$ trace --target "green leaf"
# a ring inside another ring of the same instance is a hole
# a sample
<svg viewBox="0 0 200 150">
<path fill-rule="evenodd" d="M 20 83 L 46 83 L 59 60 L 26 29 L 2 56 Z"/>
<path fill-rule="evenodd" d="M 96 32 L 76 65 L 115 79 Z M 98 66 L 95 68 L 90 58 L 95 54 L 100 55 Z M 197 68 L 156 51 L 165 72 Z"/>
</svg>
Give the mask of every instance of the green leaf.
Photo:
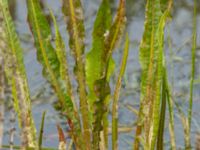
<svg viewBox="0 0 200 150">
<path fill-rule="evenodd" d="M 128 58 L 129 46 L 129 41 L 130 43 L 129 38 L 127 33 L 126 37 L 125 46 L 122 59 L 121 63 L 120 70 L 117 81 L 115 88 L 113 101 L 112 110 L 112 148 L 113 150 L 117 150 L 118 148 L 118 106 L 119 108 L 118 102 L 120 94 L 121 84 L 122 79 L 126 68 L 127 58 Z"/>
<path fill-rule="evenodd" d="M 93 33 L 93 41 L 97 42 L 99 41 L 102 47 L 99 48 L 103 49 L 99 52 L 99 49 L 95 50 L 96 51 L 92 50 L 88 55 L 89 58 L 88 58 L 89 65 L 93 62 L 89 62 L 90 61 L 92 56 L 90 56 L 93 52 L 93 55 L 97 54 L 100 55 L 97 60 L 92 60 L 96 63 L 94 64 L 100 66 L 98 69 L 99 73 L 94 77 L 96 78 L 91 78 L 89 82 L 89 86 L 91 87 L 93 86 L 94 95 L 93 97 L 94 99 L 96 95 L 96 98 L 93 105 L 92 105 L 94 109 L 93 118 L 93 149 L 97 149 L 99 147 L 100 135 L 101 131 L 104 130 L 104 140 L 107 141 L 108 135 L 107 131 L 108 125 L 107 117 L 109 100 L 110 100 L 110 91 L 109 80 L 114 68 L 114 62 L 112 59 L 112 54 L 123 32 L 126 20 L 125 15 L 125 2 L 126 1 L 122 0 L 119 2 L 119 6 L 114 20 L 111 26 L 109 25 L 110 19 L 110 15 L 105 21 L 105 16 L 103 19 L 103 13 L 109 13 L 103 10 L 106 8 L 108 12 L 109 11 L 110 11 L 108 7 L 107 1 L 102 1 L 102 3 L 98 13 L 97 18 L 95 22 L 95 27 L 98 26 L 97 27 L 101 24 L 103 24 L 105 29 L 103 30 L 99 30 L 100 28 L 95 28 Z M 107 28 L 110 26 L 109 30 L 107 32 Z M 90 77 L 88 71 L 88 78 Z M 97 36 L 99 36 L 98 38 L 97 40 Z M 100 60 L 100 64 L 96 64 L 99 63 Z M 95 46 L 97 45 L 92 45 Z M 107 148 L 107 143 L 106 146 Z"/>
<path fill-rule="evenodd" d="M 69 40 L 69 45 L 74 57 L 75 61 L 75 65 L 74 72 L 76 76 L 76 79 L 78 83 L 78 90 L 80 102 L 80 110 L 82 117 L 84 142 L 87 149 L 90 149 L 90 144 L 91 140 L 90 135 L 91 130 L 91 126 L 89 118 L 89 109 L 87 97 L 86 89 L 86 85 L 85 64 L 84 51 L 85 47 L 84 40 L 85 36 L 85 32 L 83 20 L 83 13 L 81 4 L 80 0 L 63 0 L 63 11 L 67 18 L 67 28 L 69 35 L 70 39 Z"/>
<path fill-rule="evenodd" d="M 45 110 L 42 115 L 41 124 L 40 128 L 40 132 L 38 140 L 39 150 L 41 150 L 42 146 L 43 139 L 44 125 L 44 124 L 46 112 Z"/>
<path fill-rule="evenodd" d="M 3 25 L 3 16 L 1 12 L 0 10 L 0 147 L 2 147 L 2 143 L 4 135 L 4 116 L 5 110 L 4 106 L 6 98 L 5 100 L 5 91 L 6 85 L 5 78 L 6 80 L 5 73 L 5 67 L 4 63 L 5 61 L 3 55 L 4 52 L 3 51 L 7 49 L 7 46 L 5 42 L 6 41 L 6 37 Z"/>
<path fill-rule="evenodd" d="M 37 56 L 39 61 L 43 66 L 43 73 L 44 75 L 53 87 L 58 97 L 60 104 L 61 110 L 67 117 L 69 123 L 70 121 L 70 127 L 72 131 L 73 129 L 72 136 L 72 137 L 78 148 L 80 146 L 81 140 L 81 129 L 80 120 L 73 103 L 67 92 L 66 84 L 64 84 L 68 81 L 63 80 L 64 77 L 63 70 L 67 72 L 66 68 L 62 68 L 67 66 L 66 65 L 60 63 L 62 62 L 63 63 L 65 55 L 64 56 L 63 47 L 62 43 L 58 40 L 62 40 L 61 39 L 57 32 L 56 40 L 57 50 L 55 50 L 51 44 L 51 30 L 47 20 L 44 15 L 39 4 L 39 0 L 27 0 L 28 15 L 28 19 L 31 30 L 33 34 L 34 38 L 35 45 L 37 49 Z M 61 47 L 62 51 L 58 49 L 60 49 Z"/>
<path fill-rule="evenodd" d="M 192 48 L 191 52 L 192 50 L 191 56 L 192 56 L 191 60 L 192 60 L 191 66 L 191 70 L 190 85 L 190 96 L 189 100 L 188 117 L 188 134 L 184 136 L 189 137 L 186 139 L 188 139 L 185 144 L 186 148 L 191 148 L 191 125 L 192 117 L 193 101 L 193 95 L 194 87 L 194 83 L 196 68 L 195 69 L 196 63 L 195 64 L 196 56 L 197 40 L 197 2 L 198 1 L 194 0 L 193 18 L 193 24 L 192 41 Z"/>
<path fill-rule="evenodd" d="M 0 12 L 3 16 L 3 27 L 6 35 L 5 36 L 7 48 L 5 49 L 0 49 L 3 51 L 3 55 L 5 62 L 5 69 L 6 75 L 10 84 L 12 88 L 12 94 L 14 101 L 14 106 L 15 110 L 18 114 L 19 125 L 21 129 L 22 135 L 22 147 L 24 147 L 28 146 L 37 149 L 36 134 L 36 130 L 32 116 L 31 111 L 31 103 L 29 90 L 27 80 L 24 64 L 23 59 L 23 51 L 20 45 L 20 42 L 15 30 L 14 24 L 12 20 L 11 16 L 8 10 L 8 4 L 7 0 L 0 0 Z"/>
<path fill-rule="evenodd" d="M 167 75 L 166 76 L 166 94 L 168 106 L 169 114 L 169 130 L 170 136 L 171 148 L 172 150 L 176 150 L 176 142 L 175 138 L 174 125 L 174 103 L 173 105 L 174 101 L 173 103 L 172 98 L 173 100 L 170 88 L 168 84 Z M 166 70 L 166 68 L 164 69 Z M 164 71 L 166 72 L 168 71 Z"/>
<path fill-rule="evenodd" d="M 55 17 L 52 11 L 50 9 L 50 13 L 54 24 L 55 34 L 56 53 L 58 58 L 59 63 L 60 63 L 59 67 L 60 75 L 61 80 L 65 81 L 65 84 L 67 91 L 68 96 L 70 97 L 73 103 L 75 111 L 77 111 L 77 107 L 75 102 L 74 100 L 73 91 L 70 79 L 70 77 L 68 69 L 69 67 L 68 68 L 68 63 L 66 57 L 65 45 L 60 33 Z"/>
<path fill-rule="evenodd" d="M 92 114 L 92 118 L 91 119 L 94 123 L 94 119 L 93 115 L 95 115 L 94 110 L 94 103 L 98 98 L 95 93 L 97 92 L 94 86 L 95 81 L 96 81 L 102 78 L 101 77 L 104 65 L 104 57 L 105 41 L 106 35 L 108 34 L 111 24 L 111 12 L 109 2 L 108 0 L 102 0 L 102 2 L 99 8 L 94 25 L 92 37 L 93 37 L 93 40 L 92 47 L 89 53 L 87 54 L 86 59 L 86 78 L 87 84 L 89 88 L 89 92 L 88 97 L 90 110 Z M 110 58 L 109 65 L 109 70 L 108 81 L 114 70 L 115 65 L 113 60 L 111 59 Z M 105 142 L 107 143 L 107 141 L 105 138 Z M 107 115 L 106 117 L 105 115 L 106 119 L 107 121 Z"/>
<path fill-rule="evenodd" d="M 145 28 L 142 40 L 140 46 L 140 60 L 142 71 L 141 95 L 140 100 L 141 98 L 141 103 L 139 116 L 138 125 L 136 131 L 135 149 L 138 149 L 139 142 L 138 137 L 141 133 L 142 126 L 144 126 L 144 135 L 145 147 L 149 149 L 154 149 L 159 127 L 159 119 L 161 99 L 161 95 L 162 91 L 161 91 L 163 75 L 163 55 L 164 33 L 164 29 L 166 21 L 169 15 L 169 9 L 172 7 L 165 7 L 169 8 L 162 13 L 160 4 L 160 0 L 148 0 L 146 6 L 146 13 Z M 168 1 L 170 2 L 166 4 L 171 4 L 172 1 Z"/>
<path fill-rule="evenodd" d="M 120 0 L 119 5 L 116 16 L 115 17 L 114 21 L 106 37 L 105 44 L 104 55 L 106 64 L 108 62 L 115 48 L 120 40 L 120 39 L 122 36 L 125 26 L 126 21 L 125 10 L 125 0 Z M 107 69 L 109 68 L 107 67 L 106 67 Z M 106 72 L 108 73 L 107 70 Z"/>
<path fill-rule="evenodd" d="M 165 122 L 166 108 L 167 92 L 167 87 L 166 83 L 167 85 L 166 81 L 167 82 L 166 78 L 166 74 L 165 70 L 166 71 L 165 67 L 163 67 L 163 73 L 162 88 L 162 97 L 161 106 L 160 115 L 159 128 L 157 142 L 157 149 L 162 150 L 163 150 L 164 146 L 164 134 Z"/>
<path fill-rule="evenodd" d="M 103 0 L 98 11 L 96 19 L 94 24 L 93 33 L 93 39 L 92 48 L 86 57 L 86 79 L 89 89 L 89 93 L 88 97 L 90 106 L 90 110 L 94 111 L 93 108 L 93 104 L 96 99 L 97 99 L 94 88 L 94 82 L 99 79 L 101 78 L 102 70 L 102 66 L 104 62 L 104 59 L 102 58 L 104 47 L 105 49 L 104 41 L 105 43 L 105 36 L 109 31 L 109 29 L 111 25 L 111 12 L 108 0 Z"/>
</svg>

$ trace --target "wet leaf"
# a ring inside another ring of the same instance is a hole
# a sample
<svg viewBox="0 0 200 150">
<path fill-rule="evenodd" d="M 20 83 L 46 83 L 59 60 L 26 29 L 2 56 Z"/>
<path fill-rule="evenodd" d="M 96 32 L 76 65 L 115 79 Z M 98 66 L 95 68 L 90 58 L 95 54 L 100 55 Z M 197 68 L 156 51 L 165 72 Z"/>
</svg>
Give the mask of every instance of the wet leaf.
<svg viewBox="0 0 200 150">
<path fill-rule="evenodd" d="M 98 97 L 99 93 L 101 87 L 99 88 L 94 87 L 95 82 L 101 78 L 102 70 L 104 63 L 103 53 L 105 48 L 105 41 L 106 35 L 109 31 L 109 29 L 111 25 L 111 12 L 109 2 L 108 0 L 103 0 L 98 11 L 94 25 L 93 32 L 93 39 L 92 48 L 86 57 L 86 79 L 89 89 L 89 93 L 88 97 L 90 106 L 90 110 L 94 109 L 93 108 L 93 104 Z M 110 62 L 113 63 L 113 62 L 114 61 Z"/>
<path fill-rule="evenodd" d="M 104 140 L 107 141 L 108 137 L 107 129 L 108 127 L 107 112 L 108 114 L 108 106 L 110 94 L 109 80 L 114 68 L 114 62 L 112 59 L 112 54 L 123 33 L 125 25 L 126 20 L 125 13 L 125 0 L 120 0 L 118 9 L 114 20 L 112 24 L 110 22 L 110 10 L 108 1 L 104 0 L 101 5 L 96 18 L 93 33 L 93 48 L 87 56 L 87 79 L 90 89 L 91 106 L 94 108 L 93 115 L 93 149 L 98 149 L 100 140 L 103 140 L 99 137 L 102 130 L 104 131 L 103 135 Z M 89 69 L 94 69 L 91 67 L 96 67 L 96 73 L 93 78 L 92 73 Z M 104 146 L 107 147 L 107 142 Z M 109 18 L 102 17 L 104 16 Z M 101 26 L 102 28 L 98 27 Z"/>
<path fill-rule="evenodd" d="M 23 57 L 23 51 L 21 47 L 19 39 L 16 33 L 15 27 L 13 22 L 8 8 L 8 4 L 7 0 L 0 0 L 0 12 L 3 17 L 2 19 L 3 19 L 2 23 L 5 33 L 5 40 L 6 38 L 5 45 L 8 47 L 5 49 L 0 49 L 3 53 L 3 55 L 5 62 L 5 68 L 6 76 L 12 89 L 12 96 L 14 100 L 13 104 L 16 111 L 18 115 L 19 125 L 21 129 L 22 136 L 21 137 L 22 147 L 24 147 L 28 146 L 33 148 L 37 148 L 36 135 L 36 130 L 33 119 L 31 111 L 31 105 L 30 94 L 28 86 Z"/>
<path fill-rule="evenodd" d="M 58 97 L 62 111 L 67 117 L 67 119 L 71 121 L 73 125 L 73 130 L 75 130 L 72 135 L 72 139 L 73 137 L 76 144 L 78 138 L 81 138 L 81 127 L 79 117 L 77 114 L 75 107 L 72 101 L 67 92 L 67 88 L 65 82 L 66 78 L 63 83 L 63 76 L 65 76 L 63 73 L 64 70 L 67 76 L 67 70 L 65 70 L 66 64 L 60 64 L 64 62 L 65 54 L 63 48 L 63 44 L 61 40 L 61 38 L 57 31 L 56 39 L 56 43 L 57 47 L 56 51 L 53 47 L 51 43 L 51 30 L 47 20 L 44 15 L 41 8 L 38 0 L 27 0 L 28 15 L 28 19 L 31 30 L 33 34 L 34 38 L 35 45 L 37 49 L 37 56 L 38 60 L 43 66 L 43 74 L 47 79 L 53 87 Z M 77 142 L 77 146 L 79 145 Z"/>
<path fill-rule="evenodd" d="M 158 134 L 159 122 L 160 107 L 161 101 L 161 95 L 162 91 L 161 90 L 163 75 L 163 58 L 164 30 L 167 18 L 169 17 L 169 9 L 166 9 L 162 14 L 160 3 L 160 0 L 148 0 L 146 6 L 146 13 L 145 28 L 142 40 L 140 46 L 140 62 L 142 70 L 141 96 L 141 103 L 139 115 L 139 119 L 137 128 L 136 133 L 136 137 L 141 134 L 143 126 L 144 128 L 144 136 L 145 146 L 149 149 L 154 149 L 156 139 Z M 138 138 L 136 138 L 135 143 L 135 149 L 138 149 Z M 161 2 L 163 6 L 165 2 Z M 168 8 L 168 6 L 164 7 Z M 171 2 L 173 1 L 168 1 Z"/>
<path fill-rule="evenodd" d="M 84 20 L 83 16 L 83 12 L 80 0 L 64 0 L 63 3 L 63 11 L 66 17 L 67 21 L 67 28 L 69 35 L 69 45 L 74 57 L 75 61 L 74 72 L 78 83 L 78 91 L 80 102 L 80 110 L 82 118 L 83 128 L 83 134 L 84 138 L 83 138 L 86 149 L 90 149 L 90 144 L 91 138 L 90 134 L 91 130 L 91 123 L 89 119 L 89 109 L 87 97 L 86 89 L 86 85 L 85 64 L 85 59 L 84 55 L 85 43 L 84 45 L 85 32 L 83 20 Z"/>
</svg>

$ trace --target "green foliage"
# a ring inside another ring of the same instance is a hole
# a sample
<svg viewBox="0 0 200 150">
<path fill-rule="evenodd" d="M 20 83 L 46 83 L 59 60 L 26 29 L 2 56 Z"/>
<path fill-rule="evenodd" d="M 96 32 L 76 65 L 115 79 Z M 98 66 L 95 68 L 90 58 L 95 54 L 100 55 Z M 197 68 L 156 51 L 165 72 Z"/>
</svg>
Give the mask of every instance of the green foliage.
<svg viewBox="0 0 200 150">
<path fill-rule="evenodd" d="M 108 32 L 111 25 L 111 14 L 110 10 L 109 1 L 107 0 L 103 0 L 98 11 L 93 30 L 93 39 L 92 48 L 86 57 L 86 80 L 89 88 L 88 101 L 90 105 L 90 109 L 92 112 L 92 121 L 95 125 L 95 120 L 100 119 L 99 121 L 102 120 L 96 116 L 98 115 L 94 116 L 99 112 L 94 112 L 96 111 L 95 109 L 97 105 L 95 105 L 95 103 L 98 99 L 98 93 L 101 91 L 95 85 L 95 83 L 102 78 L 103 67 L 105 66 L 105 59 L 104 54 L 106 33 Z M 110 60 L 109 67 L 110 72 L 113 72 L 114 66 L 113 60 Z M 95 134 L 100 134 L 100 130 L 99 130 L 92 136 L 99 137 Z M 95 141 L 100 141 L 98 140 L 94 140 L 94 137 L 93 139 L 93 143 L 95 143 Z M 108 81 L 109 79 L 111 77 L 108 77 Z"/>
<path fill-rule="evenodd" d="M 166 76 L 166 71 L 164 66 L 163 68 L 163 72 L 162 87 L 162 99 L 161 106 L 160 115 L 159 128 L 157 142 L 157 149 L 162 150 L 163 150 L 164 146 L 163 143 L 164 145 L 164 134 L 165 122 L 166 108 L 167 94 L 167 90 L 166 81 L 167 83 Z"/>
<path fill-rule="evenodd" d="M 167 17 L 169 16 L 169 12 L 171 7 L 172 1 L 168 1 L 166 8 L 168 8 L 162 13 L 160 4 L 165 5 L 159 0 L 154 0 L 152 1 L 148 0 L 146 6 L 146 13 L 145 28 L 142 40 L 140 46 L 140 61 L 142 70 L 141 93 L 141 102 L 139 116 L 138 125 L 136 131 L 136 138 L 134 146 L 137 150 L 139 147 L 139 142 L 138 138 L 142 131 L 142 128 L 144 128 L 144 133 L 141 138 L 144 144 L 144 149 L 154 149 L 156 141 L 158 135 L 159 123 L 159 118 L 161 101 L 163 72 L 163 57 L 164 29 Z"/>
<path fill-rule="evenodd" d="M 50 11 L 54 25 L 55 31 L 55 36 L 56 52 L 60 65 L 59 68 L 61 80 L 65 81 L 66 82 L 65 85 L 66 83 L 67 93 L 68 95 L 71 99 L 73 102 L 74 108 L 77 112 L 76 104 L 74 100 L 73 92 L 71 83 L 68 71 L 68 63 L 66 59 L 65 45 L 58 28 L 58 26 L 56 22 L 55 16 L 54 16 L 52 11 Z"/>
<path fill-rule="evenodd" d="M 93 107 L 95 100 L 98 98 L 95 93 L 96 93 L 94 86 L 95 81 L 100 79 L 101 78 L 102 68 L 104 62 L 104 58 L 102 57 L 105 44 L 104 44 L 106 32 L 108 32 L 111 25 L 111 13 L 110 9 L 109 2 L 108 0 L 103 0 L 99 9 L 97 15 L 94 25 L 93 32 L 93 39 L 92 48 L 86 57 L 86 79 L 89 89 L 88 99 L 90 106 L 90 111 L 91 109 L 93 113 L 94 112 Z"/>
<path fill-rule="evenodd" d="M 44 125 L 45 117 L 46 113 L 44 110 L 41 121 L 40 132 L 39 136 L 38 141 L 39 150 L 41 150 L 42 146 L 43 139 Z"/>
<path fill-rule="evenodd" d="M 12 88 L 12 94 L 14 101 L 14 106 L 15 110 L 18 114 L 19 126 L 21 127 L 22 133 L 22 147 L 26 147 L 27 146 L 35 148 L 37 148 L 36 137 L 36 131 L 34 123 L 31 112 L 31 103 L 29 91 L 28 86 L 25 69 L 23 61 L 23 52 L 17 35 L 15 29 L 11 16 L 8 10 L 8 5 L 7 0 L 1 0 L 0 3 L 0 8 L 1 12 L 3 15 L 3 21 L 4 29 L 6 33 L 6 35 L 7 43 L 6 41 L 7 49 L 3 49 L 3 55 L 5 62 L 5 70 L 8 81 Z"/>
<path fill-rule="evenodd" d="M 110 80 L 115 68 L 115 63 L 112 55 L 124 33 L 126 22 L 126 0 L 120 0 L 117 11 L 113 20 L 112 19 L 110 4 L 110 0 L 102 0 L 95 20 L 93 29 L 91 50 L 86 54 L 85 51 L 85 38 L 84 15 L 81 0 L 63 0 L 63 12 L 66 19 L 67 29 L 69 36 L 69 47 L 75 60 L 74 71 L 75 78 L 78 86 L 77 93 L 80 101 L 77 102 L 74 95 L 74 91 L 70 77 L 65 43 L 62 37 L 53 12 L 49 9 L 55 32 L 55 41 L 53 41 L 51 27 L 41 7 L 39 0 L 27 0 L 28 18 L 28 22 L 34 38 L 34 41 L 37 52 L 37 58 L 43 68 L 43 75 L 53 88 L 58 100 L 59 109 L 66 118 L 70 129 L 69 134 L 72 143 L 67 144 L 64 132 L 61 127 L 57 125 L 59 141 L 58 149 L 63 150 L 67 148 L 72 150 L 73 144 L 77 150 L 104 150 L 108 149 L 108 133 L 109 123 L 108 118 L 110 99 L 113 94 L 112 113 L 112 150 L 118 150 L 118 104 L 122 82 L 129 52 L 129 38 L 127 33 L 118 79 L 115 86 L 114 93 L 111 93 Z M 144 31 L 140 46 L 140 52 L 139 57 L 142 71 L 141 80 L 140 106 L 136 126 L 136 131 L 133 148 L 136 150 L 140 149 L 141 144 L 145 150 L 164 149 L 165 120 L 168 107 L 171 149 L 176 149 L 175 135 L 174 130 L 174 117 L 172 96 L 168 82 L 164 53 L 164 32 L 165 26 L 171 14 L 172 0 L 146 0 L 146 7 Z M 12 89 L 13 104 L 18 116 L 19 125 L 22 132 L 22 147 L 15 146 L 14 149 L 44 149 L 51 150 L 51 148 L 42 148 L 43 131 L 45 127 L 44 122 L 45 116 L 45 112 L 43 113 L 39 135 L 37 143 L 36 135 L 36 131 L 31 112 L 31 103 L 25 68 L 23 58 L 23 52 L 10 14 L 8 10 L 7 0 L 0 0 L 0 61 L 5 59 L 5 70 L 6 76 Z M 191 149 L 190 137 L 193 99 L 193 89 L 195 69 L 196 41 L 196 34 L 197 30 L 196 19 L 196 0 L 195 0 L 193 28 L 192 61 L 191 69 L 190 98 L 187 118 L 177 105 L 184 127 L 186 148 Z M 3 82 L 0 82 L 0 95 L 2 92 Z M 5 144 L 3 147 L 8 148 Z M 76 102 L 80 104 L 78 107 Z"/>
<path fill-rule="evenodd" d="M 185 131 L 185 148 L 187 149 L 191 149 L 191 126 L 192 116 L 193 100 L 193 91 L 194 87 L 195 71 L 196 71 L 195 66 L 196 55 L 197 41 L 197 2 L 198 1 L 194 0 L 193 18 L 193 27 L 192 38 L 192 42 L 191 59 L 191 70 L 190 85 L 190 89 L 189 102 L 188 113 L 187 120 L 185 116 L 186 123 L 183 124 Z"/>
<path fill-rule="evenodd" d="M 128 56 L 129 48 L 129 41 L 130 43 L 129 38 L 127 33 L 126 38 L 124 52 L 122 58 L 122 60 L 119 74 L 115 88 L 114 96 L 113 100 L 112 113 L 112 148 L 113 150 L 117 150 L 118 148 L 118 108 L 119 106 L 118 107 L 119 94 L 120 96 L 121 83 L 126 67 L 127 60 Z"/>
<path fill-rule="evenodd" d="M 4 64 L 3 49 L 6 49 L 7 47 L 5 43 L 5 34 L 3 24 L 3 15 L 1 11 L 0 12 L 0 148 L 2 145 L 3 136 L 4 128 L 4 122 L 3 124 L 4 116 L 4 110 L 5 94 L 5 77 L 4 66 L 5 68 Z"/>
<path fill-rule="evenodd" d="M 67 29 L 70 36 L 69 43 L 70 48 L 73 54 L 75 61 L 74 73 L 75 73 L 78 84 L 78 90 L 80 101 L 80 110 L 82 115 L 83 131 L 84 142 L 87 149 L 90 149 L 90 141 L 91 141 L 90 137 L 91 125 L 89 119 L 89 110 L 87 98 L 85 78 L 85 65 L 84 50 L 85 44 L 84 46 L 85 31 L 83 21 L 83 13 L 81 4 L 80 0 L 64 0 L 63 3 L 63 11 L 64 13 L 67 17 Z"/>
<path fill-rule="evenodd" d="M 192 114 L 193 100 L 193 88 L 194 84 L 195 72 L 195 65 L 196 67 L 195 63 L 196 57 L 197 39 L 197 2 L 198 1 L 194 0 L 193 21 L 193 25 L 192 42 L 192 54 L 191 54 L 192 56 L 191 61 L 192 59 L 191 67 L 191 71 L 190 88 L 190 98 L 189 102 L 188 117 L 188 122 L 189 128 L 188 126 L 189 130 L 188 128 L 189 132 L 189 135 L 186 136 L 190 137 L 191 127 Z M 191 144 L 189 140 L 189 144 L 188 146 L 191 146 Z M 191 140 L 192 139 L 188 139 L 190 140 Z"/>
<path fill-rule="evenodd" d="M 87 80 L 90 88 L 91 96 L 91 107 L 94 107 L 93 114 L 93 149 L 98 149 L 99 145 L 100 138 L 100 134 L 104 127 L 104 140 L 108 141 L 107 140 L 107 130 L 108 126 L 107 119 L 102 119 L 107 116 L 109 99 L 110 94 L 109 79 L 113 71 L 114 65 L 112 58 L 112 54 L 123 32 L 126 20 L 125 15 L 125 0 L 120 0 L 119 5 L 115 19 L 110 26 L 110 10 L 107 1 L 102 1 L 95 23 L 94 27 L 93 36 L 93 48 L 87 56 L 87 70 L 91 67 L 96 67 L 96 73 L 94 77 L 91 74 L 91 72 L 87 71 Z M 107 14 L 108 18 L 106 19 L 102 18 Z M 100 24 L 103 25 L 101 28 L 99 28 Z M 94 66 L 91 65 L 93 60 Z M 97 59 L 94 59 L 94 55 L 95 57 Z M 95 45 L 97 48 L 96 50 Z M 106 29 L 109 28 L 109 30 Z"/>
<path fill-rule="evenodd" d="M 58 97 L 62 111 L 67 117 L 68 121 L 72 123 L 71 130 L 75 130 L 75 132 L 72 132 L 72 137 L 77 145 L 79 145 L 81 136 L 81 130 L 80 121 L 76 111 L 75 111 L 74 107 L 75 107 L 72 101 L 67 92 L 67 85 L 62 83 L 64 83 L 68 82 L 67 77 L 67 69 L 63 73 L 63 69 L 66 69 L 66 68 L 67 64 L 62 64 L 63 62 L 63 58 L 65 58 L 64 47 L 60 36 L 57 28 L 55 25 L 56 31 L 56 51 L 53 47 L 51 43 L 51 31 L 50 26 L 42 11 L 40 6 L 39 1 L 33 0 L 27 0 L 28 14 L 28 18 L 31 30 L 33 34 L 35 41 L 35 45 L 37 49 L 37 54 L 38 60 L 43 66 L 43 74 L 47 79 L 53 87 Z M 54 20 L 54 25 L 55 23 L 55 18 Z M 79 143 L 77 140 L 79 139 Z"/>
</svg>

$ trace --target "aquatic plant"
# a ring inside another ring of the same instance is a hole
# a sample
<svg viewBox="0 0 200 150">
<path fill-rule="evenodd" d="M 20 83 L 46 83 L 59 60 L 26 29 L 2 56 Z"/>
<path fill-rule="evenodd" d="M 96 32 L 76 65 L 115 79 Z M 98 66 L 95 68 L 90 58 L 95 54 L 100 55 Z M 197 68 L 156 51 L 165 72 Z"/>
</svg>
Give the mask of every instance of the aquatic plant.
<svg viewBox="0 0 200 150">
<path fill-rule="evenodd" d="M 28 12 L 27 19 L 33 37 L 37 55 L 37 59 L 42 67 L 42 74 L 49 83 L 57 96 L 57 108 L 68 122 L 70 142 L 66 141 L 65 133 L 59 123 L 57 126 L 59 144 L 58 150 L 72 149 L 83 150 L 104 150 L 108 149 L 110 144 L 108 139 L 109 133 L 108 129 L 112 129 L 112 150 L 118 150 L 118 144 L 119 124 L 118 112 L 120 91 L 129 53 L 129 47 L 130 41 L 127 33 L 124 41 L 121 40 L 125 34 L 126 24 L 126 0 L 119 0 L 118 7 L 114 18 L 112 18 L 111 9 L 109 0 L 102 0 L 95 19 L 92 35 L 91 49 L 86 53 L 84 15 L 81 0 L 63 0 L 62 7 L 63 14 L 65 18 L 69 40 L 68 46 L 61 35 L 57 21 L 50 7 L 48 10 L 50 14 L 49 18 L 53 24 L 54 35 L 49 21 L 46 17 L 42 6 L 39 0 L 26 0 Z M 196 0 L 194 0 L 194 10 L 192 56 L 189 106 L 187 118 L 173 98 L 168 80 L 168 75 L 165 57 L 164 44 L 164 30 L 167 23 L 171 16 L 171 11 L 173 4 L 173 0 L 146 0 L 145 23 L 143 36 L 140 44 L 139 57 L 142 71 L 141 80 L 140 106 L 137 112 L 136 129 L 134 137 L 133 149 L 158 150 L 164 149 L 166 116 L 169 116 L 170 147 L 174 150 L 176 149 L 176 142 L 174 128 L 174 104 L 176 105 L 184 125 L 185 139 L 185 149 L 191 149 L 191 127 L 193 96 L 193 89 L 195 70 L 196 42 L 196 34 L 197 30 L 196 19 Z M 16 32 L 15 27 L 8 8 L 8 4 L 7 0 L 0 0 L 0 107 L 0 125 L 3 126 L 3 109 L 5 81 L 8 81 L 9 85 L 12 89 L 12 95 L 14 108 L 18 115 L 18 120 L 21 131 L 21 146 L 14 146 L 15 149 L 53 149 L 43 147 L 43 132 L 45 128 L 45 110 L 42 116 L 40 130 L 37 134 L 31 110 L 31 100 L 23 57 L 23 51 L 21 47 L 19 37 Z M 115 61 L 112 56 L 116 48 L 121 48 L 119 45 L 120 41 L 124 44 L 123 53 L 116 83 L 114 89 L 110 88 L 111 79 L 115 69 Z M 77 83 L 77 87 L 73 86 L 69 71 L 67 47 L 69 46 L 75 63 L 73 67 L 75 79 Z M 111 122 L 108 118 L 110 104 L 112 104 L 111 112 L 112 118 Z M 0 127 L 0 138 L 2 135 L 2 127 Z M 4 145 L 5 148 L 9 147 Z"/>
<path fill-rule="evenodd" d="M 142 40 L 140 46 L 140 61 L 142 69 L 141 92 L 141 98 L 140 96 L 141 101 L 136 132 L 136 138 L 134 144 L 134 149 L 139 149 L 139 141 L 143 143 L 145 149 L 155 149 L 156 141 L 159 135 L 163 132 L 161 129 L 164 124 L 165 118 L 162 118 L 164 114 L 166 105 L 165 106 L 166 100 L 166 75 L 165 70 L 163 46 L 164 40 L 164 29 L 166 21 L 170 13 L 170 9 L 173 1 L 168 1 L 166 2 L 158 0 L 148 0 L 146 6 L 146 13 L 145 28 Z M 141 133 L 144 128 L 144 134 Z M 161 116 L 158 115 L 161 114 Z"/>
<path fill-rule="evenodd" d="M 5 73 L 10 85 L 12 88 L 13 103 L 15 110 L 18 114 L 19 125 L 21 129 L 22 148 L 29 147 L 37 148 L 36 137 L 36 131 L 33 119 L 31 113 L 31 104 L 29 90 L 26 75 L 25 68 L 23 62 L 23 52 L 21 47 L 19 41 L 18 37 L 16 33 L 14 24 L 11 18 L 11 16 L 8 10 L 8 4 L 6 0 L 1 0 L 0 3 L 0 9 L 3 16 L 3 29 L 5 32 L 5 39 L 6 39 L 5 43 L 7 47 L 1 49 L 1 53 L 3 54 L 3 58 L 5 62 Z"/>
<path fill-rule="evenodd" d="M 4 101 L 5 95 L 5 81 L 4 64 L 4 58 L 1 56 L 3 56 L 2 52 L 3 51 L 1 50 L 6 48 L 5 40 L 4 42 L 5 36 L 5 34 L 2 22 L 3 18 L 1 11 L 0 14 L 0 148 L 2 145 L 3 131 L 4 127 L 3 129 L 4 121 L 4 103 L 5 99 Z"/>
</svg>

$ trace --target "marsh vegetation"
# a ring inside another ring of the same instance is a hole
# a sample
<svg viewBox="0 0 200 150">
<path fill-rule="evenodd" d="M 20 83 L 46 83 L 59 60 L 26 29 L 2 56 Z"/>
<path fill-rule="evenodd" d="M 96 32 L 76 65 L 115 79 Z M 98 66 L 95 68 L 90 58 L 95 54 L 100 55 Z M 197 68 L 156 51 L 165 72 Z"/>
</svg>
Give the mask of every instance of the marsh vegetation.
<svg viewBox="0 0 200 150">
<path fill-rule="evenodd" d="M 198 74 L 199 57 L 198 36 L 199 30 L 197 26 L 199 14 L 197 10 L 199 4 L 196 0 L 188 2 L 184 1 L 162 0 L 150 0 L 142 1 L 120 0 L 116 1 L 104 0 L 91 2 L 78 0 L 46 1 L 33 0 L 17 1 L 0 0 L 0 147 L 11 149 L 49 149 L 70 150 L 74 149 L 81 150 L 132 149 L 136 150 L 143 149 L 148 150 L 177 149 L 181 148 L 188 150 L 198 148 L 198 128 L 200 122 L 196 119 L 200 114 L 196 113 L 198 109 L 198 97 L 200 93 Z M 183 20 L 188 15 L 184 11 L 178 14 L 176 8 L 179 4 L 181 9 L 189 5 L 188 23 Z M 24 17 L 25 26 L 16 20 Z M 173 22 L 174 18 L 180 22 Z M 12 126 L 8 130 L 7 125 Z M 189 27 L 184 28 L 186 23 Z M 96 8 L 90 10 L 92 6 Z"/>
</svg>

